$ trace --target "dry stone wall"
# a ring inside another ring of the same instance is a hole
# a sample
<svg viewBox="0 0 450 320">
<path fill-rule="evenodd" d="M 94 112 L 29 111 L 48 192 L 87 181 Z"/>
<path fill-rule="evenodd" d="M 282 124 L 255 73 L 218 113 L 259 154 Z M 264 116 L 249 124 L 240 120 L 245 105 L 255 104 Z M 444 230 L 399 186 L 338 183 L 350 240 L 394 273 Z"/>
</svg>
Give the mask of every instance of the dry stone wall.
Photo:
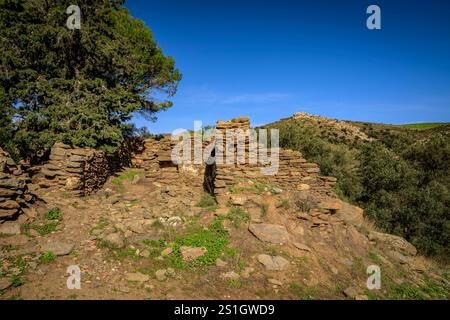
<svg viewBox="0 0 450 320">
<path fill-rule="evenodd" d="M 321 200 L 330 197 L 335 198 L 334 187 L 337 178 L 320 175 L 320 169 L 317 164 L 309 162 L 303 158 L 301 153 L 297 151 L 282 149 L 278 149 L 279 157 L 279 166 L 274 175 L 264 175 L 261 170 L 261 164 L 250 164 L 250 159 L 247 155 L 245 164 L 218 164 L 216 169 L 215 186 L 214 190 L 216 195 L 221 195 L 229 193 L 232 186 L 244 180 L 254 179 L 261 180 L 267 180 L 272 185 L 291 190 L 305 191 L 309 191 L 316 199 Z M 250 127 L 250 121 L 248 117 L 242 117 L 227 121 L 218 121 L 216 126 L 218 130 L 248 130 Z M 248 156 L 249 140 L 245 139 L 245 151 Z M 225 138 L 223 145 L 227 143 Z M 221 147 L 225 150 L 225 145 Z"/>
<path fill-rule="evenodd" d="M 29 205 L 33 200 L 33 194 L 28 189 L 28 185 L 31 181 L 28 175 L 23 171 L 21 167 L 14 162 L 10 157 L 8 153 L 4 151 L 0 147 L 0 225 L 6 220 L 16 219 L 19 215 L 23 213 L 23 209 Z"/>
<path fill-rule="evenodd" d="M 132 161 L 134 166 L 144 168 L 147 178 L 159 183 L 168 185 L 175 184 L 186 184 L 194 186 L 204 185 L 207 191 L 218 196 L 230 194 L 230 188 L 244 180 L 267 180 L 271 185 L 290 190 L 307 191 L 317 199 L 335 198 L 334 189 L 336 178 L 320 175 L 320 170 L 317 164 L 308 162 L 298 151 L 279 149 L 279 167 L 275 175 L 264 175 L 261 170 L 262 166 L 249 156 L 249 136 L 244 139 L 243 147 L 246 155 L 244 163 L 222 164 L 206 165 L 205 163 L 199 164 L 177 165 L 172 162 L 171 155 L 172 150 L 178 142 L 172 140 L 169 135 L 160 140 L 150 139 L 144 140 L 144 147 L 141 154 L 136 154 Z M 215 148 L 225 154 L 227 144 L 225 130 L 250 130 L 250 119 L 246 117 L 240 117 L 227 121 L 217 121 L 216 129 L 222 132 L 222 144 L 215 140 Z M 231 149 L 236 158 L 238 151 L 238 144 L 233 144 Z M 203 142 L 203 150 L 211 143 Z M 193 136 L 191 136 L 191 145 L 193 146 Z M 193 159 L 193 153 L 190 158 Z"/>
<path fill-rule="evenodd" d="M 101 188 L 110 174 L 111 170 L 108 160 L 104 152 L 89 148 L 74 148 L 68 145 L 61 143 L 56 143 L 51 150 L 48 162 L 41 166 L 39 173 L 32 178 L 41 188 L 56 188 L 82 195 L 89 194 Z"/>
</svg>

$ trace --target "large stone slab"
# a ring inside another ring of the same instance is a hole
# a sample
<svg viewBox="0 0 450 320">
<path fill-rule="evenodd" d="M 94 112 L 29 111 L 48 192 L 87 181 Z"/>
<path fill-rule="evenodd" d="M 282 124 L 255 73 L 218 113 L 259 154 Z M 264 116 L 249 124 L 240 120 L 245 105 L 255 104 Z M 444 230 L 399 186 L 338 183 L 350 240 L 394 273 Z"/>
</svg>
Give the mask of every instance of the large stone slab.
<svg viewBox="0 0 450 320">
<path fill-rule="evenodd" d="M 289 241 L 289 234 L 285 226 L 281 225 L 261 223 L 260 224 L 256 223 L 251 223 L 249 226 L 249 231 L 257 238 L 262 241 L 271 243 L 276 244 L 281 244 L 285 243 Z"/>
</svg>

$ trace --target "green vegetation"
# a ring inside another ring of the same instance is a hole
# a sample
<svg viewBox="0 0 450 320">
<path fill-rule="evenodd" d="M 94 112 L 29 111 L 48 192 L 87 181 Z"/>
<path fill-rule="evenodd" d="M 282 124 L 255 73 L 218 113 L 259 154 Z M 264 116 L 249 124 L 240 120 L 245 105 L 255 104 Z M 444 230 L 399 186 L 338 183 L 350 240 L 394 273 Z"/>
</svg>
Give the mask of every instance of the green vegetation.
<svg viewBox="0 0 450 320">
<path fill-rule="evenodd" d="M 234 227 L 238 228 L 243 223 L 249 222 L 250 218 L 249 214 L 245 210 L 240 207 L 231 207 L 226 217 L 226 219 L 230 220 L 234 226 Z"/>
<path fill-rule="evenodd" d="M 365 123 L 350 123 L 368 136 L 369 140 L 343 133 L 334 125 L 311 123 L 294 119 L 288 119 L 269 124 L 266 128 L 278 128 L 280 132 L 280 146 L 300 151 L 308 160 L 319 164 L 322 174 L 337 177 L 336 193 L 343 199 L 360 206 L 365 209 L 365 214 L 379 227 L 390 233 L 396 234 L 405 238 L 417 247 L 422 254 L 437 255 L 446 258 L 450 257 L 450 222 L 448 214 L 450 206 L 450 133 L 447 125 L 428 130 L 411 130 L 399 126 Z"/>
<path fill-rule="evenodd" d="M 404 124 L 399 126 L 410 129 L 424 130 L 429 129 L 435 128 L 447 125 L 449 125 L 450 123 L 418 123 L 414 124 Z"/>
<path fill-rule="evenodd" d="M 173 253 L 170 257 L 173 266 L 179 268 L 190 268 L 198 266 L 206 266 L 214 264 L 215 262 L 220 256 L 228 244 L 227 233 L 222 224 L 223 218 L 216 217 L 208 229 L 201 229 L 195 228 L 189 231 L 185 234 L 176 238 L 172 245 Z M 205 254 L 190 262 L 183 262 L 180 250 L 181 246 L 189 246 L 203 248 L 207 250 Z"/>
<path fill-rule="evenodd" d="M 53 222 L 42 225 L 35 225 L 33 228 L 41 235 L 45 235 L 53 232 L 56 231 L 56 228 L 58 224 L 57 222 Z"/>
<path fill-rule="evenodd" d="M 18 276 L 14 276 L 11 280 L 12 286 L 14 287 L 18 287 L 22 285 L 23 285 L 23 280 Z"/>
<path fill-rule="evenodd" d="M 41 257 L 41 262 L 45 263 L 49 263 L 53 262 L 56 258 L 56 254 L 50 251 L 49 252 L 45 252 Z"/>
<path fill-rule="evenodd" d="M 200 200 L 196 205 L 198 207 L 199 207 L 211 210 L 215 210 L 217 207 L 217 203 L 214 197 L 211 195 L 207 193 L 205 193 Z"/>
<path fill-rule="evenodd" d="M 175 94 L 181 77 L 172 57 L 165 56 L 153 38 L 151 31 L 140 20 L 132 18 L 121 0 L 81 1 L 82 14 L 81 29 L 71 31 L 66 26 L 68 1 L 33 0 L 0 1 L 0 34 L 2 53 L 0 60 L 1 75 L 0 80 L 0 144 L 16 158 L 38 158 L 57 141 L 83 147 L 94 147 L 112 154 L 121 146 L 125 138 L 133 133 L 134 126 L 128 122 L 134 112 L 141 112 L 147 119 L 154 120 L 157 112 L 168 108 L 173 104 L 169 101 L 154 98 L 153 92 L 158 91 L 169 98 Z"/>
<path fill-rule="evenodd" d="M 57 220 L 61 219 L 62 215 L 62 214 L 58 208 L 54 208 L 56 209 L 52 209 L 47 212 L 46 211 L 45 218 L 48 220 Z"/>
<path fill-rule="evenodd" d="M 121 187 L 123 186 L 123 182 L 127 180 L 131 181 L 132 180 L 137 176 L 138 176 L 138 173 L 136 171 L 132 170 L 126 170 L 118 175 L 117 177 L 113 178 L 111 182 L 115 185 L 119 187 Z"/>
</svg>

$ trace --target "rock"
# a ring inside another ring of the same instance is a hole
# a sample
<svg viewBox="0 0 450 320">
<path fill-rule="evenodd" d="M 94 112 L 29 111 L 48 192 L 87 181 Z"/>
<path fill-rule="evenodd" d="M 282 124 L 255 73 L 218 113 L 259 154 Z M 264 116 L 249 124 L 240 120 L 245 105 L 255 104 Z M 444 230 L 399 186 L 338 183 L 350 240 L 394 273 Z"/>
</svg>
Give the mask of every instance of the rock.
<svg viewBox="0 0 450 320">
<path fill-rule="evenodd" d="M 345 289 L 344 288 L 343 293 L 344 295 L 349 298 L 354 299 L 359 295 L 359 290 L 355 287 L 349 287 Z"/>
<path fill-rule="evenodd" d="M 144 251 L 140 252 L 139 256 L 144 258 L 148 258 L 150 255 L 149 251 L 147 250 L 142 250 Z"/>
<path fill-rule="evenodd" d="M 298 184 L 296 187 L 296 190 L 299 191 L 305 191 L 310 190 L 310 185 L 301 183 L 302 184 Z"/>
<path fill-rule="evenodd" d="M 12 285 L 12 282 L 7 278 L 0 278 L 0 291 L 3 290 L 4 290 L 8 288 Z"/>
<path fill-rule="evenodd" d="M 407 256 L 415 256 L 417 253 L 417 249 L 410 243 L 401 237 L 389 234 L 371 231 L 368 236 L 370 241 L 380 242 L 384 243 L 390 247 L 394 250 L 399 252 Z"/>
<path fill-rule="evenodd" d="M 112 233 L 103 238 L 103 242 L 104 241 L 109 245 L 116 248 L 123 248 L 124 246 L 124 240 L 122 235 L 118 232 L 114 233 Z"/>
<path fill-rule="evenodd" d="M 348 224 L 354 225 L 357 226 L 361 226 L 364 221 L 363 210 L 363 209 L 345 202 L 342 202 L 342 208 L 338 210 L 337 211 L 336 215 L 337 217 L 342 219 L 343 220 Z"/>
<path fill-rule="evenodd" d="M 160 269 L 155 272 L 156 279 L 159 281 L 163 281 L 167 279 L 166 273 L 166 269 Z"/>
<path fill-rule="evenodd" d="M 1 224 L 0 225 L 0 234 L 11 235 L 17 235 L 21 233 L 20 227 L 19 223 L 10 221 L 8 221 Z"/>
<path fill-rule="evenodd" d="M 251 274 L 252 273 L 254 272 L 254 268 L 252 267 L 248 267 L 244 268 L 244 269 L 241 274 L 243 278 L 249 278 Z"/>
<path fill-rule="evenodd" d="M 145 232 L 143 225 L 144 225 L 144 221 L 136 220 L 134 221 L 132 221 L 127 224 L 128 228 L 133 232 L 140 234 Z"/>
<path fill-rule="evenodd" d="M 260 240 L 263 241 L 276 244 L 282 244 L 288 242 L 289 238 L 289 235 L 285 226 L 281 225 L 269 224 L 262 223 L 258 224 L 252 222 L 249 226 L 249 231 L 256 237 Z"/>
<path fill-rule="evenodd" d="M 247 197 L 243 195 L 236 195 L 234 194 L 230 196 L 230 201 L 232 205 L 243 206 L 247 200 Z"/>
<path fill-rule="evenodd" d="M 324 200 L 320 202 L 319 201 L 318 207 L 322 209 L 331 210 L 338 210 L 342 209 L 342 201 L 341 201 L 337 199 L 327 199 L 329 200 Z"/>
<path fill-rule="evenodd" d="M 133 282 L 145 282 L 149 281 L 150 277 L 147 275 L 140 273 L 127 273 L 126 276 L 126 280 Z"/>
<path fill-rule="evenodd" d="M 278 286 L 282 286 L 283 284 L 282 282 L 276 279 L 268 279 L 268 282 L 273 285 Z"/>
<path fill-rule="evenodd" d="M 228 271 L 230 272 L 222 273 L 220 277 L 223 279 L 234 280 L 236 280 L 240 278 L 240 275 L 233 271 Z"/>
<path fill-rule="evenodd" d="M 369 300 L 368 296 L 366 295 L 356 295 L 355 298 L 355 300 Z"/>
<path fill-rule="evenodd" d="M 312 252 L 312 249 L 306 245 L 298 242 L 294 242 L 296 243 L 293 243 L 296 248 L 303 251 Z"/>
<path fill-rule="evenodd" d="M 172 254 L 173 250 L 171 247 L 169 247 L 165 249 L 161 252 L 161 256 L 167 256 L 171 254 Z"/>
<path fill-rule="evenodd" d="M 52 252 L 58 256 L 62 256 L 67 255 L 71 253 L 74 247 L 74 243 L 68 243 L 56 241 L 54 241 L 41 245 L 41 252 Z"/>
<path fill-rule="evenodd" d="M 21 235 L 14 235 L 7 237 L 0 237 L 0 246 L 5 245 L 18 246 L 22 246 L 26 244 L 27 244 L 30 239 L 30 238 L 25 235 L 19 234 Z"/>
<path fill-rule="evenodd" d="M 227 266 L 227 262 L 224 261 L 219 258 L 216 260 L 216 266 L 219 267 L 223 267 Z"/>
<path fill-rule="evenodd" d="M 412 271 L 419 273 L 424 273 L 428 269 L 424 262 L 423 261 L 416 258 L 416 259 L 411 260 L 408 264 Z"/>
<path fill-rule="evenodd" d="M 271 187 L 271 192 L 274 194 L 280 194 L 284 191 L 280 188 L 274 187 L 272 189 Z"/>
<path fill-rule="evenodd" d="M 196 247 L 182 246 L 180 249 L 183 261 L 188 262 L 196 259 L 199 257 L 204 255 L 207 251 L 207 249 L 202 247 L 203 248 Z"/>
<path fill-rule="evenodd" d="M 266 269 L 266 270 L 277 271 L 281 271 L 287 268 L 289 264 L 289 261 L 284 258 L 280 256 L 271 256 L 264 254 L 260 254 L 257 258 L 260 263 L 263 264 Z"/>
<path fill-rule="evenodd" d="M 65 185 L 66 189 L 71 190 L 77 190 L 80 188 L 81 184 L 81 180 L 77 177 L 70 177 L 66 179 L 66 181 Z"/>
</svg>

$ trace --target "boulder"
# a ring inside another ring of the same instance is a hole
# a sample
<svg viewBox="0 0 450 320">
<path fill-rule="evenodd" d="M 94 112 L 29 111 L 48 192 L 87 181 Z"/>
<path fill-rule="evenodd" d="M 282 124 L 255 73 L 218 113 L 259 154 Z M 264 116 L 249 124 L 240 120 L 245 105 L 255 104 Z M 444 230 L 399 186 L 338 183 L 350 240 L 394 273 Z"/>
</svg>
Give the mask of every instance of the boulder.
<svg viewBox="0 0 450 320">
<path fill-rule="evenodd" d="M 417 249 L 410 243 L 403 238 L 398 236 L 393 235 L 374 231 L 371 231 L 368 236 L 369 240 L 372 241 L 384 243 L 392 249 L 401 253 L 407 256 L 415 256 L 417 253 Z"/>
<path fill-rule="evenodd" d="M 343 220 L 348 224 L 357 226 L 361 226 L 364 221 L 363 210 L 363 209 L 345 202 L 342 202 L 342 208 L 337 210 L 336 215 L 337 217 L 342 219 Z"/>
<path fill-rule="evenodd" d="M 1 224 L 0 225 L 0 234 L 11 235 L 17 235 L 21 233 L 20 226 L 21 225 L 17 222 L 13 221 L 7 221 Z"/>
</svg>

